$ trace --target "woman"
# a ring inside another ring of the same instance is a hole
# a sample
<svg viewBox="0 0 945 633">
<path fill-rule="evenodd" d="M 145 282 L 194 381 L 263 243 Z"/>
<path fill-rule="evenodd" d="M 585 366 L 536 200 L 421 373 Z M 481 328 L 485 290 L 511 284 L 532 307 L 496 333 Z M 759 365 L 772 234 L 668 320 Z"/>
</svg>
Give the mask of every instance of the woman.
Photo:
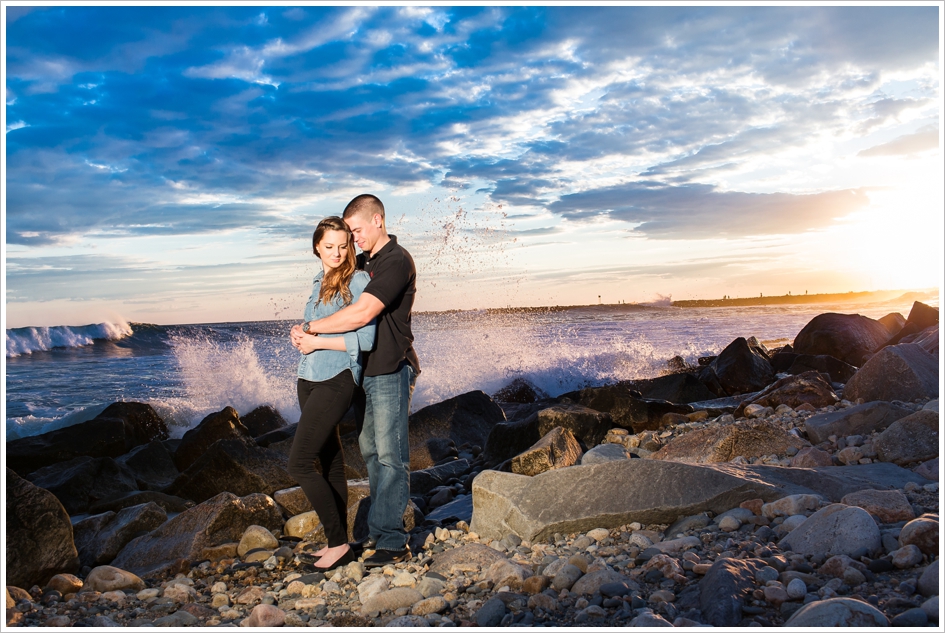
<svg viewBox="0 0 945 633">
<path fill-rule="evenodd" d="M 305 332 L 300 324 L 291 329 L 291 342 L 302 354 L 299 364 L 297 389 L 301 414 L 289 458 L 289 472 L 299 483 L 325 529 L 328 545 L 314 555 L 321 557 L 313 564 L 317 570 L 329 570 L 356 560 L 347 542 L 347 489 L 343 455 L 338 426 L 350 406 L 355 389 L 362 377 L 361 351 L 370 351 L 374 344 L 376 327 L 374 321 L 356 331 L 331 335 L 316 335 Z M 328 316 L 357 300 L 370 279 L 364 271 L 357 271 L 353 235 L 340 217 L 327 217 L 319 223 L 313 235 L 313 252 L 322 262 L 322 270 L 314 278 L 312 294 L 304 311 L 305 323 Z M 322 466 L 321 473 L 313 466 L 316 457 Z"/>
</svg>

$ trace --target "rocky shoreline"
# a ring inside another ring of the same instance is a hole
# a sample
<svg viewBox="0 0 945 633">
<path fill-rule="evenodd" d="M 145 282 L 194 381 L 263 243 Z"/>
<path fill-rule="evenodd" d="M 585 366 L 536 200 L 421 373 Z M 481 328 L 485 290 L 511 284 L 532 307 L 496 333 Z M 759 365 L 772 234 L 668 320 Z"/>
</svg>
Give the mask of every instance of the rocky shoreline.
<svg viewBox="0 0 945 633">
<path fill-rule="evenodd" d="M 116 402 L 93 421 L 7 444 L 7 626 L 798 626 L 938 626 L 938 485 L 938 311 L 917 302 L 907 319 L 897 314 L 874 320 L 856 315 L 819 315 L 785 348 L 770 351 L 754 338 L 740 339 L 694 368 L 675 358 L 666 376 L 548 396 L 522 380 L 491 396 L 475 391 L 422 409 L 411 416 L 411 502 L 404 516 L 414 557 L 404 563 L 366 571 L 360 561 L 322 575 L 297 557 L 324 542 L 317 519 L 285 467 L 295 428 L 266 406 L 241 417 L 231 407 L 209 416 L 180 439 L 169 440 L 166 425 L 146 404 Z M 345 421 L 343 441 L 349 472 L 349 538 L 364 538 L 370 499 L 351 421 Z"/>
</svg>

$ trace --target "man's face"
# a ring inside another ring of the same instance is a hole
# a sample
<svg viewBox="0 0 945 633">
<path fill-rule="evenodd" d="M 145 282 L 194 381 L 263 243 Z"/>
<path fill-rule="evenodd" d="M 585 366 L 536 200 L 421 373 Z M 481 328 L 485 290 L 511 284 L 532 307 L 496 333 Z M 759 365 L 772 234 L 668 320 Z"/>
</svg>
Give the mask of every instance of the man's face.
<svg viewBox="0 0 945 633">
<path fill-rule="evenodd" d="M 374 214 L 360 213 L 344 220 L 353 234 L 355 242 L 362 251 L 371 252 L 379 238 L 381 238 L 383 221 L 379 214 Z"/>
</svg>

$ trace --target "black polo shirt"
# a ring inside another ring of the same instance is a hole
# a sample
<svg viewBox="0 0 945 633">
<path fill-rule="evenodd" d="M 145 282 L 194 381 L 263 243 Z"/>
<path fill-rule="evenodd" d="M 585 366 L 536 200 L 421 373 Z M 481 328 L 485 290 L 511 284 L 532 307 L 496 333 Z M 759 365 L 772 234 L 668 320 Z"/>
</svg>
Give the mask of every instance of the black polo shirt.
<svg viewBox="0 0 945 633">
<path fill-rule="evenodd" d="M 358 255 L 358 267 L 369 273 L 371 279 L 364 290 L 382 302 L 385 306 L 377 320 L 376 344 L 374 350 L 366 355 L 365 376 L 377 376 L 396 372 L 405 359 L 418 374 L 420 370 L 418 357 L 412 345 L 414 339 L 411 329 L 411 313 L 416 291 L 416 268 L 411 255 L 398 244 L 395 236 L 390 235 L 390 242 L 369 257 L 365 254 Z"/>
</svg>

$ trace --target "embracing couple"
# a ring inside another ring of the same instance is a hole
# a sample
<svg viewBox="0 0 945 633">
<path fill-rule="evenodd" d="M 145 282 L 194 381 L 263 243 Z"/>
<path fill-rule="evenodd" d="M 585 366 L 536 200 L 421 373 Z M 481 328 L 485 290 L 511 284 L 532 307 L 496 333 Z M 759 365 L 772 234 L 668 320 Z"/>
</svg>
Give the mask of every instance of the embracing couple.
<svg viewBox="0 0 945 633">
<path fill-rule="evenodd" d="M 345 208 L 342 218 L 330 217 L 320 221 L 313 235 L 313 251 L 322 263 L 304 312 L 305 322 L 291 328 L 291 343 L 301 352 L 297 388 L 301 414 L 289 459 L 289 472 L 298 482 L 323 524 L 328 544 L 308 559 L 316 570 L 329 570 L 357 560 L 362 551 L 375 550 L 363 560 L 366 567 L 377 567 L 411 559 L 402 517 L 409 501 L 408 412 L 420 363 L 412 345 L 411 312 L 416 290 L 416 270 L 412 257 L 386 229 L 384 204 L 376 197 L 365 193 L 354 198 Z M 338 424 L 353 403 L 361 431 L 358 442 L 368 471 L 371 503 L 368 518 L 369 536 L 363 543 L 347 543 L 347 484 Z M 364 251 L 356 257 L 355 243 Z M 314 466 L 317 458 L 321 471 Z"/>
</svg>

